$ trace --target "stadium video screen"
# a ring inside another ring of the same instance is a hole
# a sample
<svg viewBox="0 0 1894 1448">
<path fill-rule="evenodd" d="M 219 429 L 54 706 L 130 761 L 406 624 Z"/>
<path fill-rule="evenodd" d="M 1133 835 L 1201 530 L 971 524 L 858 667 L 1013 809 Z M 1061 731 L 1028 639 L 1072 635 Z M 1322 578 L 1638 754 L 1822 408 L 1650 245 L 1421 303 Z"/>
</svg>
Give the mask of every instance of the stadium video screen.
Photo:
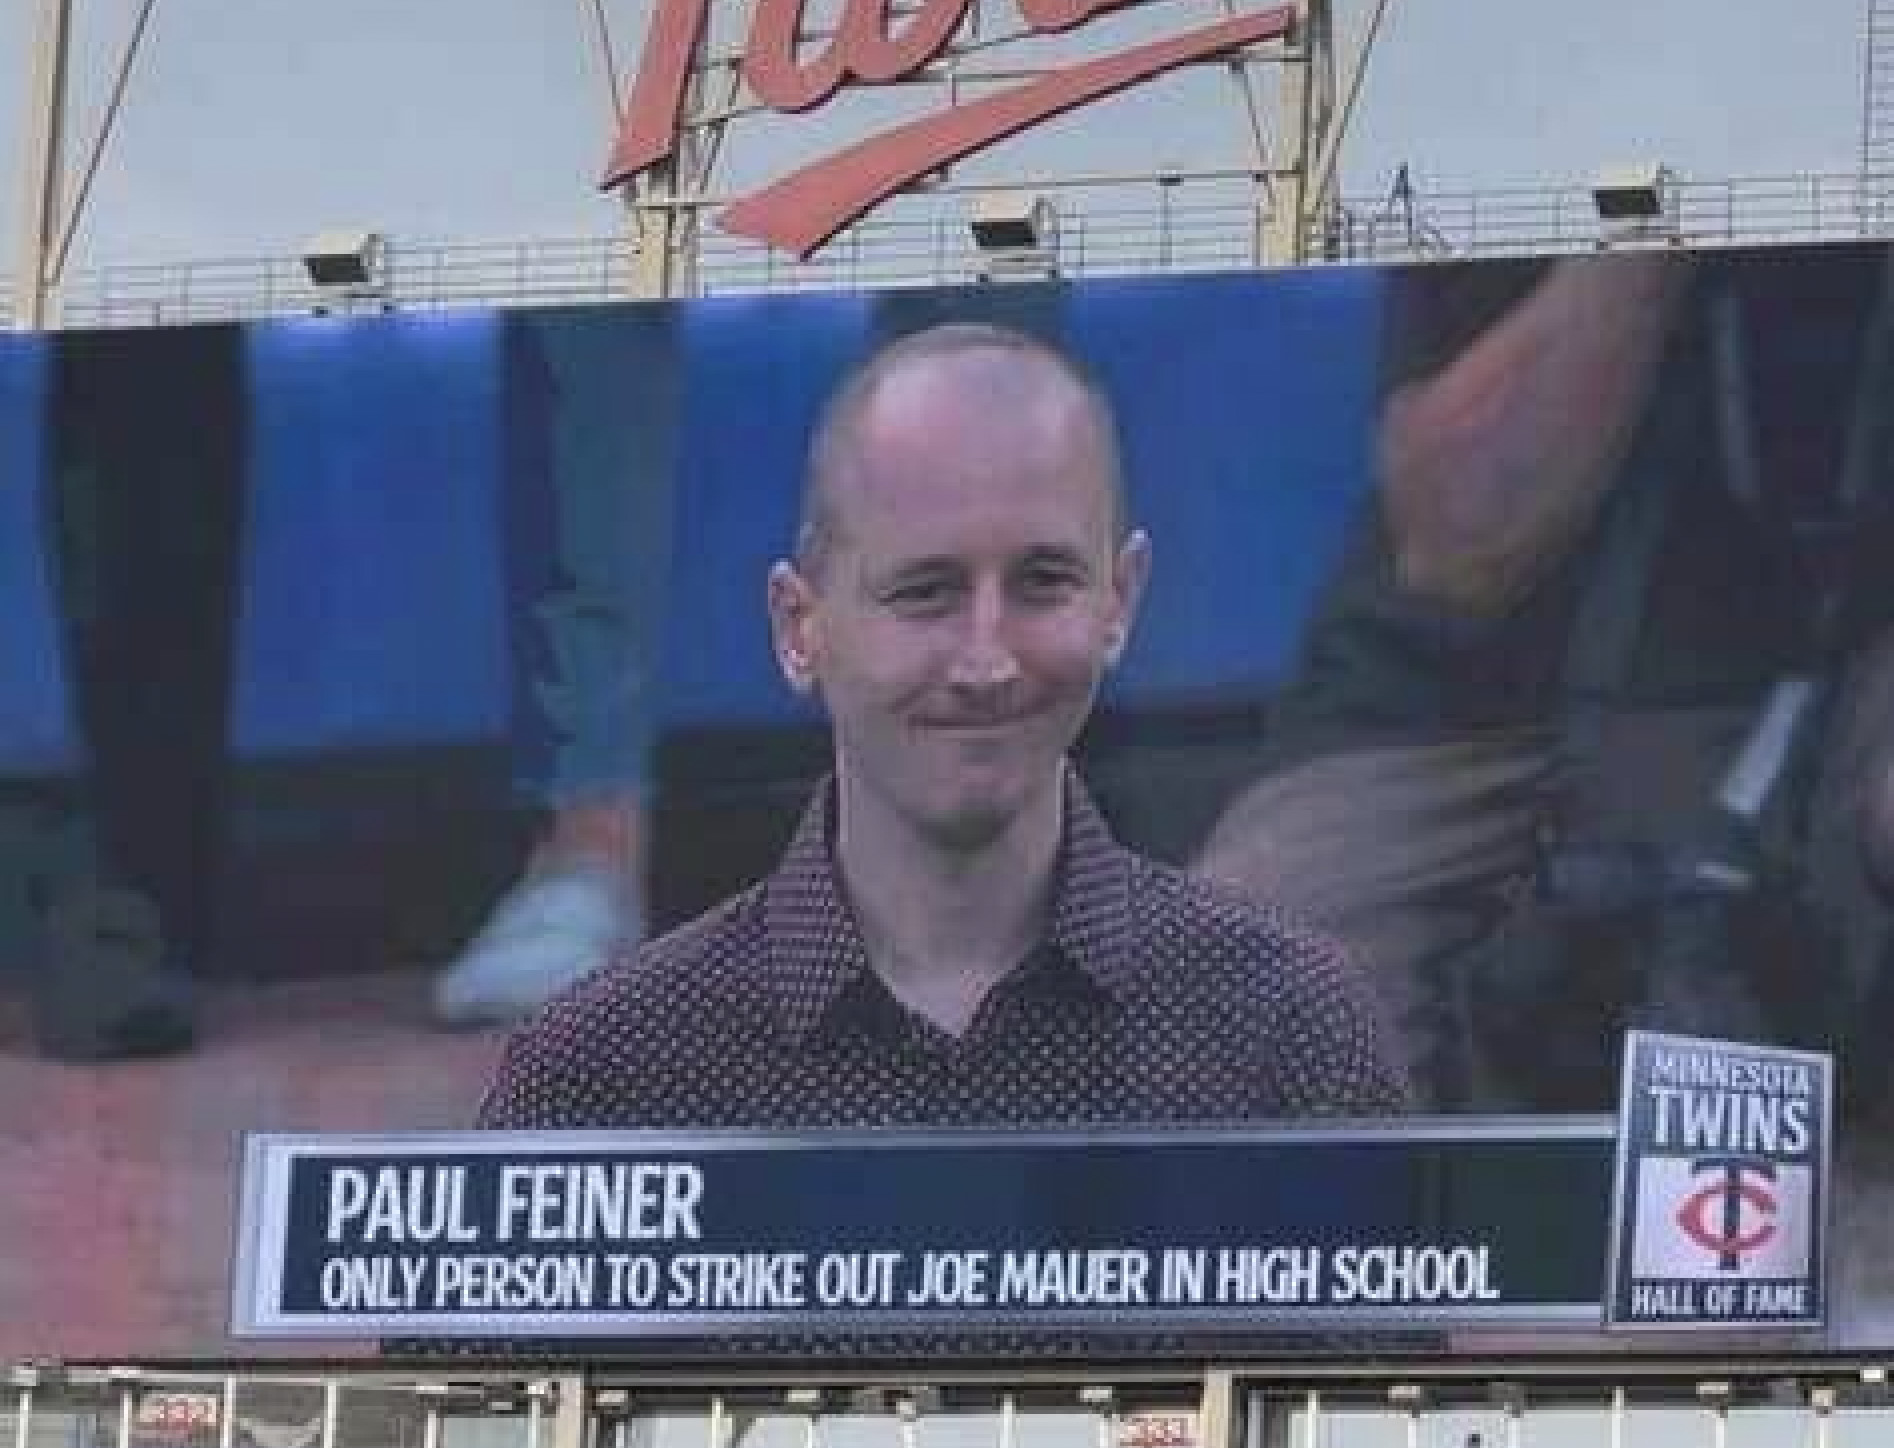
<svg viewBox="0 0 1894 1448">
<path fill-rule="evenodd" d="M 1396 1204 L 1526 1247 L 1553 1241 L 1604 1291 L 1611 1129 L 1629 1030 L 1826 1053 L 1838 1079 L 1832 1144 L 1796 1067 L 1654 1055 L 1645 1130 L 1689 1137 L 1661 1222 L 1712 1284 L 1817 1270 L 1823 1252 L 1771 1215 L 1834 1158 L 1826 1328 L 1757 1339 L 1798 1346 L 1894 1344 L 1888 1026 L 1894 1003 L 1894 281 L 1886 248 L 1856 246 L 1212 275 L 0 337 L 0 1359 L 427 1354 L 421 1327 L 251 1337 L 234 1309 L 246 1139 L 333 1135 L 321 1189 L 284 1185 L 267 1210 L 309 1241 L 448 1243 L 478 1217 L 506 1246 L 414 1267 L 311 1269 L 298 1289 L 338 1310 L 416 1302 L 419 1282 L 536 1350 L 522 1306 L 605 1289 L 522 1246 L 585 1227 L 622 1247 L 611 1302 L 741 1308 L 748 1333 L 785 1302 L 938 1307 L 955 1332 L 1019 1328 L 996 1300 L 1119 1314 L 1224 1289 L 1293 1333 L 1298 1276 L 1327 1274 L 1338 1308 L 1395 1292 L 1499 1301 L 1491 1259 L 1468 1247 L 1293 1249 Z M 1346 1122 L 1544 1120 L 1537 1144 L 1490 1140 L 1450 1184 L 1338 1137 L 1248 1257 L 1201 1256 L 1238 1194 L 1269 1199 L 1283 1140 Z M 1535 1347 L 1596 1345 L 1600 1313 L 1549 1280 Z M 390 1175 L 347 1145 L 395 1132 L 471 1155 Z M 514 1162 L 486 1141 L 572 1143 L 574 1166 Z M 908 1282 L 874 1248 L 939 1243 Z M 789 1261 L 828 1232 L 862 1250 Z M 609 1164 L 615 1131 L 662 1145 Z M 1161 1219 L 1179 1251 L 1131 1249 Z M 622 1348 L 588 1316 L 588 1352 Z"/>
</svg>

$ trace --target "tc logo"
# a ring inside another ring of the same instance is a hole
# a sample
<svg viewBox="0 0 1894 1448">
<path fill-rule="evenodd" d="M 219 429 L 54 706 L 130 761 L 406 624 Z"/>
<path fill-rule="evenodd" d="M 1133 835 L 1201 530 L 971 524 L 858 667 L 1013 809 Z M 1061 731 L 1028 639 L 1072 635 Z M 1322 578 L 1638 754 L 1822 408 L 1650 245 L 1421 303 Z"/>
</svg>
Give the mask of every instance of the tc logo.
<svg viewBox="0 0 1894 1448">
<path fill-rule="evenodd" d="M 1693 1179 L 1713 1175 L 1713 1179 L 1686 1196 L 1676 1210 L 1675 1222 L 1689 1240 L 1717 1256 L 1719 1271 L 1740 1271 L 1745 1256 L 1761 1249 L 1776 1236 L 1777 1195 L 1771 1190 L 1778 1176 L 1774 1163 L 1753 1157 L 1713 1156 L 1694 1159 L 1689 1166 Z"/>
<path fill-rule="evenodd" d="M 1642 1278 L 1707 1281 L 1792 1279 L 1806 1276 L 1814 1263 L 1816 1190 L 1811 1165 L 1733 1153 L 1647 1156 L 1638 1167 L 1631 1223 L 1632 1275 Z"/>
</svg>

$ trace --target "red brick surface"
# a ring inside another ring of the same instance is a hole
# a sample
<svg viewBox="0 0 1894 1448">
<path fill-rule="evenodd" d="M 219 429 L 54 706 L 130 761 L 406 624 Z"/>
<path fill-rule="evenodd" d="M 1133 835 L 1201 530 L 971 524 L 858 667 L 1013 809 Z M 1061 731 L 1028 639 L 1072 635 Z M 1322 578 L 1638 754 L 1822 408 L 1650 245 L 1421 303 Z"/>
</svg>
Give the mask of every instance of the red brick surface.
<svg viewBox="0 0 1894 1448">
<path fill-rule="evenodd" d="M 0 998 L 0 1362 L 39 1357 L 90 1359 L 275 1356 L 287 1349 L 332 1357 L 337 1344 L 235 1343 L 227 1337 L 234 1205 L 242 1134 L 247 1130 L 369 1132 L 467 1126 L 501 1042 L 498 1034 L 450 1035 L 431 1029 L 425 1016 L 425 975 L 405 974 L 216 988 L 205 1002 L 201 1046 L 192 1054 L 159 1061 L 72 1065 L 36 1057 L 17 1001 Z"/>
</svg>

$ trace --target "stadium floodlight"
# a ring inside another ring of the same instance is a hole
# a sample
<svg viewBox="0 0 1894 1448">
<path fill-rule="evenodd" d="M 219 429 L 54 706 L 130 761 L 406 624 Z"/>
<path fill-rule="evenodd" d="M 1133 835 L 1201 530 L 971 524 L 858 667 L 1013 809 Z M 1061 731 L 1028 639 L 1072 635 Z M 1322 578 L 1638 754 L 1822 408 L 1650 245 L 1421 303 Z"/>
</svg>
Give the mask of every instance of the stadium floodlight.
<svg viewBox="0 0 1894 1448">
<path fill-rule="evenodd" d="M 969 227 L 976 245 L 985 251 L 1016 251 L 1046 247 L 1056 239 L 1056 208 L 1048 198 L 1025 191 L 980 192 L 973 200 Z"/>
<path fill-rule="evenodd" d="M 322 231 L 306 244 L 301 258 L 310 282 L 319 288 L 349 291 L 357 291 L 381 285 L 387 243 L 379 232 L 357 229 Z"/>
<path fill-rule="evenodd" d="M 981 277 L 987 281 L 1012 276 L 1045 278 L 1057 275 L 1056 251 L 1058 228 L 1057 208 L 1051 199 L 1028 191 L 1011 190 L 979 193 L 973 199 L 968 220 L 969 232 L 982 258 Z"/>
<path fill-rule="evenodd" d="M 1594 177 L 1591 188 L 1596 213 L 1603 221 L 1654 221 L 1665 215 L 1673 178 L 1669 168 L 1658 162 L 1645 161 L 1604 167 Z"/>
<path fill-rule="evenodd" d="M 1674 175 L 1666 165 L 1651 161 L 1604 166 L 1594 177 L 1591 186 L 1592 200 L 1607 242 L 1643 239 L 1674 240 L 1678 234 L 1677 195 Z"/>
</svg>

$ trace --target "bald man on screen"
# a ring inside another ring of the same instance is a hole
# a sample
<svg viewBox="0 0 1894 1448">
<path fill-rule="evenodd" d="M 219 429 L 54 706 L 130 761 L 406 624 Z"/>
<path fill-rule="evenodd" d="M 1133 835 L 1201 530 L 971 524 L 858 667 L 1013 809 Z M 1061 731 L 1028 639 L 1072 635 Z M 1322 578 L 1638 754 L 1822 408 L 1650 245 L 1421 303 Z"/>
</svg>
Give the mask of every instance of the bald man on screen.
<svg viewBox="0 0 1894 1448">
<path fill-rule="evenodd" d="M 1126 649 L 1153 557 L 1149 538 L 1128 524 L 1114 422 L 1102 394 L 1066 357 L 1023 333 L 953 324 L 910 335 L 878 352 L 837 390 L 812 442 L 796 549 L 768 575 L 768 603 L 777 660 L 789 686 L 820 701 L 833 729 L 833 765 L 775 870 L 755 886 L 589 978 L 513 1038 L 480 1116 L 492 1128 L 962 1126 L 1206 1122 L 1391 1112 L 1406 1099 L 1364 991 L 1336 946 L 1270 909 L 1136 855 L 1116 842 L 1067 759 L 1104 676 Z"/>
</svg>

